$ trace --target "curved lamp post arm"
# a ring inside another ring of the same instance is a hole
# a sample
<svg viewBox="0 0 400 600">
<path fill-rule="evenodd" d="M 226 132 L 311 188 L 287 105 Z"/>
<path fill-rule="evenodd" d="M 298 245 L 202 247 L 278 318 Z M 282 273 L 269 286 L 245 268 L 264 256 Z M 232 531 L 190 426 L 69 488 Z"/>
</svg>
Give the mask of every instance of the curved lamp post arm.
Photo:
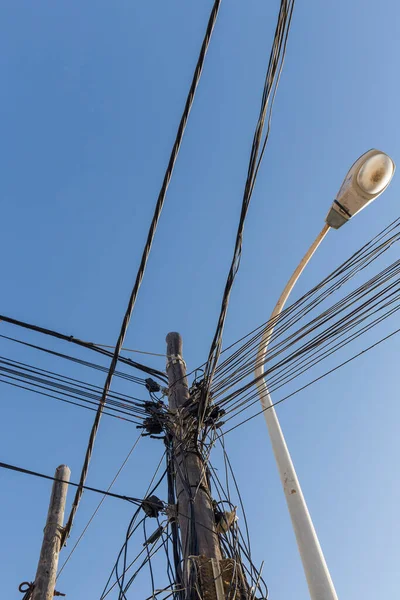
<svg viewBox="0 0 400 600">
<path fill-rule="evenodd" d="M 337 600 L 336 592 L 309 513 L 279 422 L 265 381 L 263 376 L 265 372 L 264 363 L 274 328 L 274 321 L 281 312 L 293 288 L 304 269 L 330 229 L 330 225 L 325 225 L 290 278 L 273 311 L 270 320 L 272 324 L 264 333 L 257 352 L 255 375 L 257 382 L 257 387 L 274 453 L 283 487 L 309 589 L 311 600 Z"/>
</svg>

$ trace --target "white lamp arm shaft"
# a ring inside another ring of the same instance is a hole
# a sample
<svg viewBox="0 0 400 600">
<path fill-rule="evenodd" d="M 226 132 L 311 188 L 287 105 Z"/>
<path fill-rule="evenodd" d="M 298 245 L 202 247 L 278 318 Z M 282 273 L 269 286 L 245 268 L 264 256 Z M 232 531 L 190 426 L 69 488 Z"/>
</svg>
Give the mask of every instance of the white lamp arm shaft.
<svg viewBox="0 0 400 600">
<path fill-rule="evenodd" d="M 326 236 L 331 227 L 326 223 L 325 225 L 315 240 L 306 253 L 289 280 L 280 296 L 278 301 L 273 310 L 270 318 L 271 326 L 266 328 L 266 330 L 260 342 L 257 357 L 257 363 L 256 376 L 264 374 L 264 364 L 259 365 L 260 360 L 262 364 L 268 349 L 268 346 L 274 330 L 274 322 L 276 318 L 282 311 L 294 287 L 305 268 L 316 251 Z"/>
<path fill-rule="evenodd" d="M 336 592 L 310 515 L 297 476 L 295 469 L 272 402 L 264 376 L 265 370 L 264 363 L 268 348 L 274 329 L 276 318 L 281 312 L 295 284 L 316 250 L 331 228 L 326 224 L 292 275 L 281 295 L 272 313 L 270 321 L 271 326 L 266 328 L 259 346 L 256 362 L 255 375 L 257 382 L 257 387 L 278 469 L 289 511 L 310 593 L 311 600 L 337 600 Z"/>
</svg>

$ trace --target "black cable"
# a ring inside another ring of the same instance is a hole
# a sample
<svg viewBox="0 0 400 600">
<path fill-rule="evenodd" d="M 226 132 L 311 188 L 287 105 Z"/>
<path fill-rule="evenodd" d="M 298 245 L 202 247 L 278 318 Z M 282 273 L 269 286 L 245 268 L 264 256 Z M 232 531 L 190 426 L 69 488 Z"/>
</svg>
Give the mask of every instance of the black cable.
<svg viewBox="0 0 400 600">
<path fill-rule="evenodd" d="M 371 240 L 321 282 L 296 302 L 284 309 L 280 315 L 257 328 L 224 350 L 225 352 L 246 338 L 248 341 L 217 367 L 215 381 L 221 380 L 221 373 L 227 373 L 231 384 L 231 374 L 232 368 L 245 358 L 252 359 L 257 353 L 259 341 L 267 328 L 274 328 L 274 334 L 273 339 L 275 339 L 313 308 L 322 302 L 326 297 L 339 289 L 342 285 L 390 248 L 393 243 L 399 241 L 399 225 L 400 219 L 397 219 Z M 213 395 L 221 384 L 220 383 L 212 387 Z M 316 296 L 318 291 L 326 289 Z M 397 232 L 393 233 L 397 228 Z"/>
<path fill-rule="evenodd" d="M 78 538 L 62 565 L 59 569 L 57 575 L 57 581 L 61 574 L 70 560 L 93 520 L 104 502 L 107 496 L 103 496 L 100 500 L 90 517 Z M 143 435 L 144 434 L 140 434 L 134 443 L 131 447 L 127 455 L 118 469 L 107 489 L 107 493 L 112 488 L 129 459 L 139 442 Z M 140 511 L 141 507 L 139 507 L 136 512 Z"/>
<path fill-rule="evenodd" d="M 26 469 L 13 465 L 8 464 L 0 461 L 0 468 L 2 468 L 22 473 L 53 481 L 56 481 L 67 484 L 74 487 L 79 487 L 80 484 L 53 477 L 45 474 L 33 471 Z M 132 503 L 141 505 L 143 500 L 127 496 L 117 494 L 103 490 L 91 487 L 84 485 L 83 489 L 94 492 L 102 494 L 102 495 L 124 500 L 128 501 Z"/>
<path fill-rule="evenodd" d="M 259 411 L 231 428 L 223 432 L 222 436 L 230 432 L 248 422 L 259 415 L 264 413 L 265 411 L 278 405 L 307 388 L 334 372 L 338 370 L 364 354 L 400 332 L 400 328 L 387 335 L 373 344 L 349 358 L 333 368 L 325 372 L 325 373 L 309 382 L 305 385 L 277 401 L 273 403 L 268 407 Z"/>
<path fill-rule="evenodd" d="M 221 0 L 215 0 L 210 16 L 186 102 L 170 157 L 156 205 L 153 217 L 151 222 L 137 275 L 129 300 L 106 380 L 99 408 L 93 424 L 89 439 L 80 479 L 81 483 L 85 482 L 95 439 L 99 425 L 101 415 L 123 344 L 137 296 L 144 274 L 155 233 L 164 203 L 166 194 L 173 171 L 194 98 L 196 89 L 199 81 L 210 40 L 217 16 Z M 65 527 L 62 542 L 67 538 L 70 532 L 76 511 L 82 495 L 82 489 L 78 488 L 73 502 L 71 511 Z"/>
<path fill-rule="evenodd" d="M 17 388 L 22 389 L 36 393 L 41 395 L 47 397 L 58 400 L 65 403 L 96 412 L 98 408 L 93 408 L 89 406 L 83 405 L 73 401 L 62 398 L 53 394 L 49 394 L 44 392 L 21 385 L 4 380 L 0 378 L 0 383 L 6 384 Z M 120 416 L 119 414 L 115 414 L 104 411 L 103 414 L 109 416 L 132 423 L 137 425 L 141 425 L 141 421 L 135 421 L 131 419 L 124 417 Z M 89 402 L 86 399 L 85 402 Z M 121 410 L 116 412 L 122 412 Z"/>
<path fill-rule="evenodd" d="M 400 260 L 396 262 L 371 280 L 334 305 L 335 312 L 329 309 L 305 326 L 300 329 L 301 335 L 296 332 L 290 336 L 291 342 L 277 352 L 273 352 L 269 349 L 264 364 L 292 345 L 301 342 L 301 347 L 266 371 L 263 376 L 268 378 L 270 391 L 290 381 L 318 362 L 357 337 L 397 311 L 399 306 L 391 306 L 400 299 Z M 333 350 L 323 352 L 319 349 L 315 353 L 316 348 L 332 345 L 332 341 L 339 339 L 353 329 L 360 326 L 367 319 L 384 310 L 387 311 L 376 318 L 370 324 L 364 325 L 357 331 L 346 337 L 342 343 L 334 345 Z M 245 392 L 255 386 L 258 380 L 254 379 L 220 401 L 224 405 Z M 305 343 L 304 338 L 323 324 L 332 320 L 333 316 L 337 316 L 337 321 Z M 307 354 L 314 358 L 308 363 L 304 363 L 304 359 Z M 351 311 L 343 316 L 343 310 L 353 306 Z M 355 305 L 355 301 L 363 300 L 363 297 L 367 298 L 362 304 Z M 366 294 L 372 292 L 376 292 L 370 299 Z M 378 286 L 387 285 L 379 291 Z M 390 283 L 390 278 L 397 277 L 394 281 Z M 271 380 L 271 373 L 275 374 Z M 251 365 L 253 370 L 255 365 Z"/>
<path fill-rule="evenodd" d="M 4 315 L 0 315 L 0 320 L 16 326 L 54 337 L 61 340 L 69 342 L 94 351 L 108 357 L 112 357 L 114 353 L 90 342 L 83 341 L 71 335 L 70 336 L 45 328 L 27 323 Z M 145 366 L 126 357 L 119 356 L 118 360 L 137 369 L 159 378 L 166 382 L 166 375 L 159 371 Z"/>
<path fill-rule="evenodd" d="M 397 277 L 400 272 L 400 262 L 397 261 L 326 310 L 300 329 L 278 343 L 275 341 L 292 325 L 344 284 L 357 272 L 364 268 L 390 247 L 394 242 L 399 240 L 400 235 L 398 230 L 395 235 L 374 247 L 370 242 L 368 252 L 359 252 L 312 290 L 318 291 L 319 295 L 312 298 L 312 294 L 308 293 L 299 301 L 283 312 L 279 319 L 279 325 L 267 323 L 267 327 L 259 328 L 257 334 L 252 339 L 252 343 L 255 348 L 255 355 L 248 350 L 249 344 L 244 344 L 242 366 L 238 368 L 238 361 L 240 357 L 240 349 L 234 352 L 234 361 L 229 368 L 229 358 L 225 362 L 225 379 L 213 386 L 211 390 L 215 401 L 222 393 L 237 383 L 246 376 L 252 374 L 257 364 L 256 356 L 260 339 L 268 327 L 275 327 L 273 336 L 262 364 L 269 362 L 292 345 L 299 342 L 313 330 L 337 316 L 353 304 L 355 308 L 338 322 L 306 344 L 286 358 L 269 369 L 264 373 L 263 377 L 267 377 L 271 387 L 270 375 L 273 371 L 281 372 L 283 366 L 294 360 L 300 361 L 300 352 L 304 353 L 309 352 L 316 346 L 328 342 L 329 337 L 346 332 L 343 323 L 349 322 L 352 328 L 361 322 L 362 311 L 366 314 L 373 314 L 375 298 L 380 301 L 382 307 L 386 306 L 384 302 L 390 291 L 397 283 L 397 279 L 388 284 L 391 278 Z M 258 382 L 253 378 L 252 381 L 223 399 L 223 403 L 232 398 L 236 397 Z M 363 305 L 356 306 L 355 303 L 374 291 L 375 297 L 366 300 Z M 326 283 L 331 285 L 321 292 L 320 291 Z M 306 305 L 303 301 L 305 297 L 311 299 Z M 398 226 L 398 219 L 394 226 L 389 226 L 388 230 Z M 237 368 L 232 373 L 228 372 L 230 368 Z M 380 292 L 378 287 L 386 285 Z M 379 234 L 378 238 L 383 236 Z"/>
<path fill-rule="evenodd" d="M 271 111 L 285 56 L 287 37 L 290 30 L 291 21 L 294 5 L 294 0 L 281 0 L 280 9 L 267 71 L 264 86 L 259 116 L 255 129 L 252 148 L 250 156 L 247 177 L 244 191 L 240 218 L 236 236 L 235 247 L 223 295 L 218 323 L 210 349 L 205 372 L 205 386 L 199 414 L 199 423 L 203 420 L 206 401 L 206 395 L 210 388 L 221 352 L 222 338 L 231 290 L 240 264 L 244 226 L 251 198 L 261 159 L 263 155 L 269 135 L 271 116 L 268 121 L 268 127 L 261 153 L 259 153 L 263 130 L 267 114 L 271 92 L 274 90 L 270 107 Z"/>
<path fill-rule="evenodd" d="M 0 335 L 0 339 L 5 339 L 40 351 L 87 367 L 104 372 L 108 372 L 108 368 L 104 366 L 68 355 L 54 351 L 44 347 L 26 342 L 18 339 L 3 335 Z M 145 386 L 145 379 L 137 377 L 129 373 L 119 371 L 115 371 L 114 376 L 119 377 L 138 384 Z"/>
<path fill-rule="evenodd" d="M 154 598 L 155 592 L 155 587 L 154 576 L 152 567 L 151 558 L 147 542 L 146 521 L 145 519 L 143 522 L 143 529 L 144 533 L 145 545 L 148 560 L 147 561 L 149 568 L 150 575 L 152 588 L 152 594 Z M 163 546 L 164 544 L 164 540 L 162 540 L 163 542 Z"/>
<path fill-rule="evenodd" d="M 135 526 L 136 520 L 140 512 L 141 508 L 140 506 L 139 508 L 134 514 L 129 524 L 126 534 L 124 544 L 120 550 L 116 561 L 101 595 L 101 599 L 105 597 L 117 584 L 120 588 L 120 593 L 122 593 L 124 584 L 124 579 L 127 569 L 126 565 L 127 559 L 128 542 L 133 534 L 142 523 L 142 520 Z M 163 455 L 158 463 L 154 473 L 145 493 L 144 498 L 146 499 L 154 493 L 162 482 L 166 475 L 166 469 L 156 483 L 154 484 L 155 479 L 158 473 L 165 456 L 167 455 L 165 451 Z M 118 575 L 118 565 L 122 555 L 124 555 L 123 564 L 123 572 L 121 576 Z M 116 572 L 117 581 L 113 585 L 107 593 L 107 588 L 112 578 L 114 572 Z"/>
<path fill-rule="evenodd" d="M 55 390 L 58 394 L 98 407 L 92 410 L 98 410 L 100 397 L 93 394 L 89 391 L 85 391 L 78 388 L 70 387 L 23 372 L 5 367 L 0 364 L 0 375 L 6 378 L 20 383 L 25 382 L 31 387 L 16 385 L 13 387 L 20 387 L 29 391 L 35 392 L 64 402 L 64 398 L 50 394 L 42 393 L 42 390 L 51 391 Z M 120 414 L 140 419 L 144 419 L 146 415 L 144 408 L 137 407 L 131 404 L 110 399 L 105 406 L 111 410 Z M 84 405 L 73 402 L 66 402 L 68 403 L 83 407 Z M 0 380 L 4 383 L 9 383 L 8 381 Z M 140 421 L 135 423 L 141 425 Z"/>
<path fill-rule="evenodd" d="M 14 373 L 41 383 L 46 383 L 50 386 L 61 390 L 65 390 L 80 394 L 96 400 L 100 399 L 98 392 L 102 387 L 52 371 L 41 368 L 5 357 L 0 356 L 0 368 L 6 372 Z M 146 401 L 123 393 L 110 392 L 108 402 L 113 405 L 131 409 L 143 414 L 147 413 L 144 408 Z"/>
</svg>

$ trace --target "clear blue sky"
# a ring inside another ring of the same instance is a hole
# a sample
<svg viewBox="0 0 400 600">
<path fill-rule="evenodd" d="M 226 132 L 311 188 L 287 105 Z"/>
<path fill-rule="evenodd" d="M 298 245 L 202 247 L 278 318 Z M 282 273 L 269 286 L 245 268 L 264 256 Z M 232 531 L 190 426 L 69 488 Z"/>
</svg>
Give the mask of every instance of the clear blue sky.
<svg viewBox="0 0 400 600">
<path fill-rule="evenodd" d="M 2 262 L 0 312 L 96 342 L 115 342 L 210 10 L 211 0 L 128 1 L 104 2 L 2 0 L 0 34 L 1 117 L 0 238 Z M 321 227 L 329 205 L 348 167 L 363 151 L 376 146 L 400 161 L 398 63 L 400 46 L 398 2 L 390 0 L 316 1 L 296 5 L 284 72 L 275 105 L 272 132 L 248 216 L 241 269 L 234 288 L 224 340 L 230 343 L 265 320 L 292 270 Z M 196 366 L 205 360 L 216 324 L 223 287 L 231 255 L 252 138 L 279 2 L 224 0 L 203 75 L 127 338 L 127 346 L 163 353 L 168 330 L 182 332 L 187 365 Z M 281 406 L 279 414 L 340 599 L 390 597 L 399 585 L 398 459 L 399 453 L 398 354 L 400 342 L 397 338 Z M 264 572 L 272 600 L 307 600 L 308 593 L 263 420 L 259 418 L 226 438 L 246 504 L 256 559 L 266 563 Z M 73 481 L 78 479 L 93 413 L 1 386 L 0 460 L 51 474 L 59 463 L 70 464 Z M 17 584 L 34 577 L 50 489 L 48 482 L 1 471 L 1 565 L 3 598 L 18 598 Z M 132 509 L 123 503 L 109 498 L 56 586 L 75 600 L 98 598 L 121 543 Z M 329 236 L 299 285 L 297 294 L 307 290 L 398 215 L 399 175 L 385 195 L 342 230 Z M 89 475 L 89 485 L 106 487 L 138 433 L 129 424 L 103 418 Z M 140 497 L 160 453 L 160 442 L 143 441 L 114 489 L 121 493 Z M 99 498 L 85 493 L 69 546 L 80 532 Z M 0 341 L 0 354 L 40 365 L 41 357 Z M 103 377 L 48 360 L 46 365 L 101 385 Z M 163 369 L 163 359 L 153 358 L 148 363 Z M 20 332 L 2 324 L 5 335 Z"/>
</svg>

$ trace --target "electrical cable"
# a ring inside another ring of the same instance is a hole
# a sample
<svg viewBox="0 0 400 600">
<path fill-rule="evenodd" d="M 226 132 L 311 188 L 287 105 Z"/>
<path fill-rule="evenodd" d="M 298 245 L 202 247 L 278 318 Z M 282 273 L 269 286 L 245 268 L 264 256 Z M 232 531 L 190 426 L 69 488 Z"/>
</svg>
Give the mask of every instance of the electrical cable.
<svg viewBox="0 0 400 600">
<path fill-rule="evenodd" d="M 377 346 L 386 341 L 400 332 L 400 328 L 393 331 L 388 335 L 382 338 L 373 344 L 369 346 L 333 368 L 327 371 L 320 376 L 314 379 L 305 385 L 277 401 L 276 401 L 269 406 L 261 410 L 227 430 L 223 432 L 223 436 L 243 425 L 273 407 L 278 405 L 307 388 L 334 372 L 338 370 Z"/>
<path fill-rule="evenodd" d="M 226 318 L 230 295 L 236 275 L 239 269 L 242 247 L 244 226 L 250 202 L 261 160 L 263 156 L 269 135 L 272 115 L 272 109 L 285 58 L 288 34 L 289 34 L 294 6 L 294 0 L 281 0 L 280 8 L 263 91 L 259 117 L 255 129 L 246 182 L 244 191 L 240 218 L 236 236 L 234 252 L 225 287 L 217 326 L 210 349 L 205 372 L 205 383 L 202 401 L 199 414 L 199 424 L 201 424 L 204 414 L 206 402 L 206 396 L 210 388 L 221 352 L 223 330 Z M 263 130 L 268 110 L 270 111 L 265 139 L 260 152 Z M 268 103 L 272 92 L 272 103 Z"/>
<path fill-rule="evenodd" d="M 218 374 L 215 378 L 215 383 L 211 391 L 215 394 L 216 389 L 221 388 L 221 376 L 227 375 L 230 383 L 232 382 L 232 367 L 239 364 L 239 360 L 243 362 L 247 358 L 248 362 L 254 369 L 254 362 L 258 349 L 259 342 L 267 328 L 274 327 L 274 340 L 302 317 L 345 284 L 351 278 L 365 268 L 390 248 L 393 244 L 399 240 L 399 227 L 400 219 L 397 219 L 366 244 L 349 259 L 321 282 L 296 302 L 284 309 L 278 317 L 263 324 L 224 350 L 225 352 L 247 338 L 247 342 L 226 359 L 216 370 Z M 235 372 L 243 371 L 243 366 L 241 368 Z"/>
<path fill-rule="evenodd" d="M 301 335 L 292 334 L 290 343 L 280 349 L 278 353 L 269 355 L 264 364 L 274 358 L 278 354 L 296 343 L 303 344 L 288 356 L 268 369 L 265 374 L 269 379 L 269 387 L 271 392 L 292 380 L 328 356 L 397 312 L 400 305 L 395 303 L 400 301 L 400 260 L 396 262 L 364 285 L 360 287 L 334 306 L 335 312 L 329 309 L 305 326 L 300 329 Z M 222 406 L 226 404 L 252 388 L 257 382 L 253 380 L 221 400 Z M 334 315 L 338 320 L 305 343 L 304 338 L 314 331 L 317 323 L 319 327 L 333 319 Z M 348 332 L 358 327 L 356 331 L 334 346 L 329 350 L 321 350 L 321 348 L 332 346 L 333 341 L 345 336 Z M 306 364 L 304 360 L 307 354 L 313 358 Z M 372 322 L 364 324 L 370 317 L 375 317 Z M 350 312 L 343 314 L 344 310 L 353 306 Z M 375 292 L 374 296 L 368 298 L 367 293 Z M 363 300 L 362 304 L 354 305 L 356 301 Z M 258 392 L 254 392 L 248 400 L 256 396 Z M 275 372 L 273 379 L 269 378 L 273 372 Z M 385 283 L 386 286 L 379 290 Z M 394 277 L 398 278 L 391 282 Z M 385 310 L 383 314 L 378 313 Z"/>
<path fill-rule="evenodd" d="M 79 487 L 81 484 L 70 482 L 41 473 L 30 470 L 6 463 L 0 461 L 0 468 L 2 468 L 29 475 L 53 481 L 56 481 L 67 484 L 74 487 Z M 134 504 L 141 505 L 143 501 L 142 499 L 135 498 L 118 494 L 95 488 L 84 485 L 83 489 L 118 499 L 121 499 L 130 502 Z"/>
<path fill-rule="evenodd" d="M 108 357 L 113 357 L 113 353 L 103 348 L 97 347 L 92 343 L 83 341 L 71 335 L 69 336 L 55 331 L 14 319 L 5 315 L 0 315 L 0 323 L 1 321 L 39 333 L 51 336 L 61 340 L 69 342 L 94 351 Z M 164 373 L 145 366 L 130 359 L 125 357 L 119 357 L 119 361 L 145 372 L 166 382 L 166 377 Z"/>
<path fill-rule="evenodd" d="M 77 403 L 58 396 L 34 389 L 8 381 L 4 380 L 0 378 L 0 382 L 17 388 L 27 390 L 43 396 L 58 400 L 62 402 L 92 411 L 96 412 L 98 408 L 95 408 Z M 136 425 L 141 425 L 140 421 L 135 421 L 126 417 L 123 417 L 118 414 L 115 414 L 104 411 L 103 414 L 109 416 L 132 423 Z M 117 410 L 117 412 L 123 412 L 118 410 Z M 85 400 L 89 403 L 90 401 Z"/>
<path fill-rule="evenodd" d="M 88 529 L 93 520 L 100 509 L 106 498 L 104 494 L 102 498 L 96 507 L 82 531 L 74 545 L 60 568 L 57 575 L 57 581 L 65 567 L 70 560 L 75 551 Z M 127 455 L 121 465 L 117 471 L 106 491 L 108 493 L 111 489 L 118 478 L 123 469 L 127 463 L 134 450 L 142 437 L 142 434 L 140 434 L 130 449 Z"/>
<path fill-rule="evenodd" d="M 0 335 L 0 339 L 3 339 L 14 342 L 19 344 L 42 352 L 54 356 L 73 362 L 80 365 L 104 372 L 108 372 L 108 368 L 104 366 L 75 357 L 54 351 L 44 347 L 29 343 L 19 339 L 3 335 Z M 145 386 L 145 379 L 137 377 L 131 374 L 120 371 L 115 371 L 114 376 L 122 378 L 140 385 Z"/>
<path fill-rule="evenodd" d="M 80 480 L 83 485 L 85 481 L 102 412 L 112 379 L 125 338 L 131 316 L 146 267 L 153 240 L 164 203 L 166 194 L 173 171 L 195 95 L 196 88 L 199 82 L 205 58 L 218 13 L 221 0 L 215 0 L 210 16 L 186 102 L 170 157 L 156 205 L 134 285 L 130 297 L 112 359 L 98 410 L 90 434 Z M 82 490 L 78 488 L 74 499 L 69 517 L 66 524 L 62 542 L 68 537 L 73 523 L 74 517 L 82 495 Z"/>
<path fill-rule="evenodd" d="M 217 375 L 211 389 L 213 403 L 226 409 L 228 405 L 234 406 L 233 401 L 239 406 L 239 398 L 242 405 L 257 396 L 257 392 L 250 392 L 257 382 L 252 375 L 257 363 L 258 344 L 268 327 L 275 327 L 274 334 L 262 364 L 270 363 L 280 354 L 287 352 L 291 347 L 300 346 L 268 368 L 264 375 L 268 380 L 268 385 L 271 392 L 292 380 L 357 337 L 396 312 L 397 308 L 400 262 L 396 261 L 297 330 L 284 337 L 289 328 L 317 307 L 353 277 L 379 258 L 400 239 L 400 220 L 397 219 L 366 244 L 349 259 L 299 300 L 283 311 L 277 320 L 265 324 L 244 337 L 247 341 L 218 367 L 217 372 L 221 369 L 222 379 Z M 246 376 L 251 376 L 251 381 L 226 396 L 226 390 L 233 388 Z M 325 324 L 330 324 L 327 328 L 316 335 L 312 332 L 322 328 Z M 334 341 L 348 335 L 340 343 Z M 305 341 L 312 333 L 314 338 Z M 348 336 L 352 328 L 356 332 Z M 373 322 L 367 323 L 370 318 L 374 318 Z M 308 354 L 309 360 L 304 360 Z"/>
</svg>

